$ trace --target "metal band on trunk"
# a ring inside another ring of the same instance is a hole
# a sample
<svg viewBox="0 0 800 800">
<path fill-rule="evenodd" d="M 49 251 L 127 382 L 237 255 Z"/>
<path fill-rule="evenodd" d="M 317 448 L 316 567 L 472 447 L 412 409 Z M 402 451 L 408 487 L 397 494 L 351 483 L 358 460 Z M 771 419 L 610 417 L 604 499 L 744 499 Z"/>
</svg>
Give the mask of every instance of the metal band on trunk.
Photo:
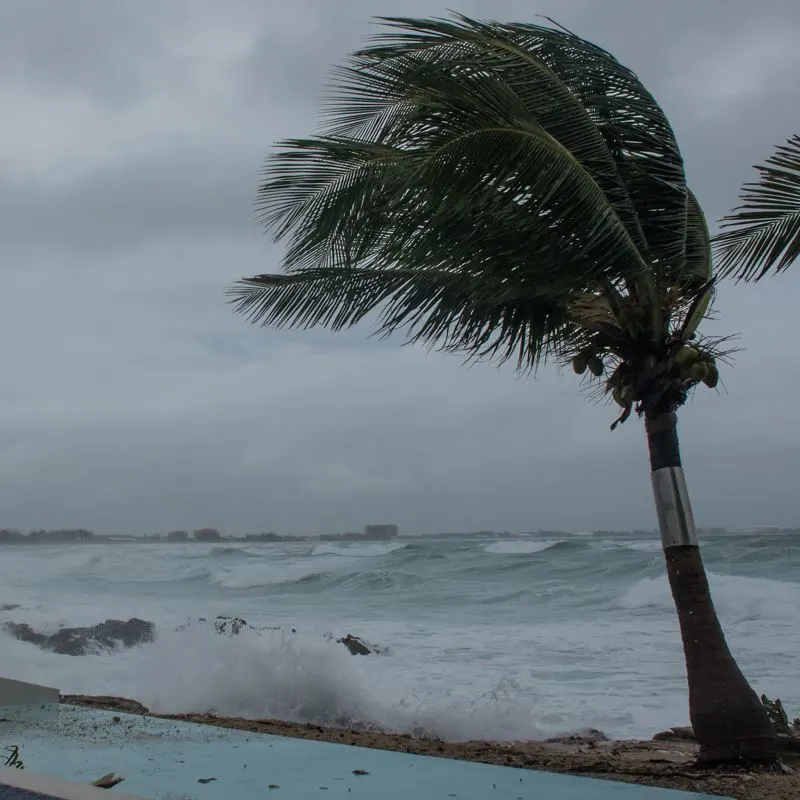
<svg viewBox="0 0 800 800">
<path fill-rule="evenodd" d="M 686 483 L 682 467 L 671 466 L 654 470 L 651 475 L 663 549 L 679 546 L 697 545 L 698 541 Z"/>
</svg>

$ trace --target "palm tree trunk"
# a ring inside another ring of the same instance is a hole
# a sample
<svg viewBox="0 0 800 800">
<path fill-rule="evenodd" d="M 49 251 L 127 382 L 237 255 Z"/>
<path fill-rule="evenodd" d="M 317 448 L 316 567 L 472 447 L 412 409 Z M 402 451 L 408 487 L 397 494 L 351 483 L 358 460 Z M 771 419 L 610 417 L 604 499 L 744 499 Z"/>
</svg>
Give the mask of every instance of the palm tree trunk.
<svg viewBox="0 0 800 800">
<path fill-rule="evenodd" d="M 648 414 L 645 420 L 655 501 L 670 587 L 677 610 L 685 657 L 689 689 L 689 706 L 691 723 L 700 746 L 699 762 L 707 765 L 739 762 L 774 763 L 777 759 L 776 735 L 760 700 L 743 675 L 729 650 L 713 604 L 700 552 L 680 457 L 676 414 L 672 412 L 664 414 Z"/>
</svg>

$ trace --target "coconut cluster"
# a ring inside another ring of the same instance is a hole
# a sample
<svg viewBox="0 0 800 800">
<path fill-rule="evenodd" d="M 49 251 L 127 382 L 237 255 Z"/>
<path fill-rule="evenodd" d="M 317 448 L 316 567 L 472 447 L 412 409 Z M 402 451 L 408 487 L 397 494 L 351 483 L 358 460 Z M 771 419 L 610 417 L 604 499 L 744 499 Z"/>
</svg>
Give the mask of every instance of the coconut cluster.
<svg viewBox="0 0 800 800">
<path fill-rule="evenodd" d="M 583 374 L 588 370 L 593 376 L 598 377 L 602 375 L 604 371 L 604 363 L 601 357 L 593 350 L 588 348 L 574 357 L 572 362 L 575 373 L 579 375 Z"/>
<path fill-rule="evenodd" d="M 595 377 L 601 377 L 607 369 L 602 354 L 611 353 L 618 364 L 605 382 L 605 391 L 611 395 L 615 403 L 623 409 L 622 414 L 612 427 L 626 420 L 632 412 L 635 404 L 638 414 L 662 406 L 677 406 L 685 402 L 688 392 L 692 386 L 702 383 L 710 388 L 715 388 L 719 380 L 719 373 L 715 358 L 711 352 L 674 336 L 667 341 L 656 355 L 646 351 L 620 353 L 613 349 L 603 350 L 594 343 L 577 354 L 572 361 L 573 370 L 580 375 L 588 372 Z"/>
<path fill-rule="evenodd" d="M 672 360 L 679 377 L 692 383 L 703 383 L 710 388 L 716 388 L 719 380 L 719 373 L 714 357 L 701 349 L 684 343 L 675 353 Z"/>
</svg>

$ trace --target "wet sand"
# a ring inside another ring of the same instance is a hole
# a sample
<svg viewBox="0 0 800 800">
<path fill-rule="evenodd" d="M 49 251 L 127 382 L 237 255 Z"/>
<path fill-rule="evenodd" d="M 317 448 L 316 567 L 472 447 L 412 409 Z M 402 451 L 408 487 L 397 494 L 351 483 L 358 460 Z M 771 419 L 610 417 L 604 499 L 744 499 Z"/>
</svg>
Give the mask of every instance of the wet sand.
<svg viewBox="0 0 800 800">
<path fill-rule="evenodd" d="M 783 757 L 783 768 L 774 770 L 732 769 L 698 770 L 693 767 L 697 746 L 692 742 L 679 737 L 666 741 L 608 741 L 598 737 L 570 738 L 537 742 L 501 742 L 483 741 L 449 742 L 389 732 L 363 730 L 359 731 L 271 720 L 255 720 L 206 714 L 155 714 L 136 701 L 113 697 L 76 695 L 64 695 L 61 702 L 249 731 L 434 756 L 644 784 L 730 797 L 740 800 L 800 800 L 800 749 L 786 752 Z"/>
</svg>

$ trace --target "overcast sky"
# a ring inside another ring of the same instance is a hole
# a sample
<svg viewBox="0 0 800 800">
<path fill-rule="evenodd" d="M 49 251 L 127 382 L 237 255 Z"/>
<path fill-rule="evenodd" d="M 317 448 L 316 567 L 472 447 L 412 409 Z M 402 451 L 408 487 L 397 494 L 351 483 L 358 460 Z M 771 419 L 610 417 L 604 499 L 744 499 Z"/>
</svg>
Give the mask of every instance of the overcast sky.
<svg viewBox="0 0 800 800">
<path fill-rule="evenodd" d="M 113 534 L 214 526 L 228 533 L 267 530 L 302 533 L 360 529 L 366 522 L 397 522 L 403 532 L 655 527 L 643 431 L 637 419 L 610 433 L 614 409 L 589 405 L 572 376 L 548 369 L 537 379 L 519 380 L 511 367 L 462 367 L 458 358 L 368 339 L 368 329 L 342 334 L 279 332 L 251 327 L 225 304 L 224 289 L 241 276 L 276 269 L 281 254 L 254 224 L 253 204 L 263 157 L 276 139 L 313 132 L 316 104 L 330 68 L 363 42 L 375 14 L 438 15 L 448 6 L 424 0 L 169 0 L 4 0 L 0 6 L 0 332 L 0 527 L 84 527 Z M 544 13 L 609 49 L 637 71 L 665 108 L 681 142 L 691 182 L 712 221 L 734 204 L 738 186 L 777 144 L 799 129 L 797 82 L 800 71 L 800 4 L 795 0 L 675 0 L 670 3 L 630 0 L 463 0 L 448 5 L 473 16 L 522 21 Z M 746 350 L 724 377 L 726 392 L 701 392 L 680 416 L 684 459 L 699 525 L 800 525 L 797 322 L 800 263 L 793 273 L 753 286 L 728 286 L 720 294 L 715 331 L 740 333 Z"/>
</svg>

